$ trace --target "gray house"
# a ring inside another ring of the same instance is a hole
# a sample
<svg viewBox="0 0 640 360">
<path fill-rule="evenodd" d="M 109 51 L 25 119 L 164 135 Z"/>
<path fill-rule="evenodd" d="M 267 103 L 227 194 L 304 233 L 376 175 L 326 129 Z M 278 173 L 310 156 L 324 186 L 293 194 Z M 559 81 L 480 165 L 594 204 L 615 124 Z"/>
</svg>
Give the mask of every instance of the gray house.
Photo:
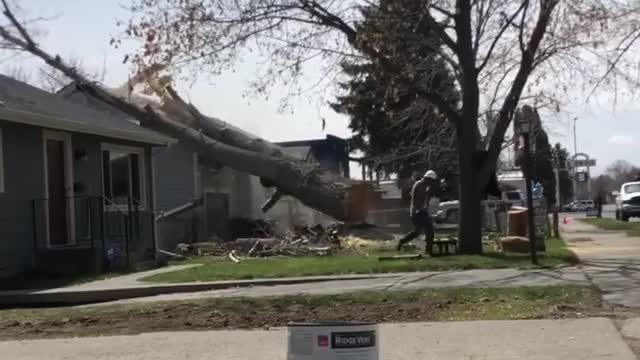
<svg viewBox="0 0 640 360">
<path fill-rule="evenodd" d="M 226 167 L 214 167 L 203 165 L 199 160 L 198 154 L 189 146 L 178 141 L 165 147 L 154 148 L 152 153 L 154 174 L 157 245 L 159 249 L 173 251 L 178 243 L 189 243 L 214 239 L 226 240 L 246 236 L 247 219 L 275 220 L 283 224 L 306 224 L 329 223 L 332 219 L 304 205 L 296 199 L 284 196 L 267 214 L 262 213 L 261 207 L 275 190 L 263 187 L 258 177 Z M 346 140 L 328 135 L 326 139 L 322 139 L 281 143 L 287 153 L 302 160 L 314 162 L 348 177 L 348 148 Z M 116 119 L 128 119 L 127 115 L 87 96 L 72 84 L 61 90 L 57 95 L 110 114 Z M 249 136 L 253 135 L 228 123 L 228 127 Z"/>
<path fill-rule="evenodd" d="M 171 139 L 120 118 L 96 111 L 85 105 L 70 102 L 61 97 L 4 76 L 0 76 L 0 276 L 30 271 L 61 272 L 73 272 L 99 270 L 105 266 L 128 265 L 153 258 L 155 249 L 153 212 L 154 204 L 152 157 L 153 148 L 169 143 Z"/>
</svg>

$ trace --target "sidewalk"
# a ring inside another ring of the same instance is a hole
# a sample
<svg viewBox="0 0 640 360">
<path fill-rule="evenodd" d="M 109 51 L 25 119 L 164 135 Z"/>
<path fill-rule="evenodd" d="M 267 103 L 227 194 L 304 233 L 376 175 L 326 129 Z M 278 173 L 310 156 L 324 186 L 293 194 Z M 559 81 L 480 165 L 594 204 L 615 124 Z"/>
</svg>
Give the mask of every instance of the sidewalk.
<svg viewBox="0 0 640 360">
<path fill-rule="evenodd" d="M 492 288 L 499 287 L 545 286 L 571 284 L 589 286 L 589 282 L 581 271 L 573 266 L 554 270 L 481 269 L 475 270 L 440 272 L 424 272 L 381 274 L 369 276 L 363 279 L 354 279 L 346 277 L 320 283 L 304 283 L 245 287 L 185 293 L 166 294 L 121 300 L 108 304 L 156 301 L 165 301 L 225 297 L 255 297 L 278 296 L 302 294 L 321 295 L 328 295 L 341 294 L 362 291 L 391 291 L 414 290 L 429 288 L 460 287 Z"/>
<path fill-rule="evenodd" d="M 379 327 L 380 360 L 511 360 L 515 359 L 548 360 L 632 360 L 636 358 L 610 320 L 601 318 L 574 320 L 479 321 L 427 323 L 383 324 Z M 0 342 L 0 352 L 4 358 L 15 360 L 82 360 L 90 358 L 105 360 L 244 360 L 248 359 L 281 360 L 286 358 L 286 329 L 255 331 L 226 331 L 153 333 L 131 336 Z"/>
<path fill-rule="evenodd" d="M 577 267 L 566 267 L 557 269 L 542 270 L 494 269 L 482 269 L 461 271 L 400 273 L 301 277 L 229 281 L 201 282 L 170 284 L 141 282 L 136 280 L 151 274 L 147 272 L 129 275 L 68 287 L 35 291 L 18 291 L 0 292 L 0 305 L 24 305 L 53 304 L 76 305 L 103 302 L 175 300 L 214 297 L 248 296 L 252 297 L 303 294 L 337 294 L 358 291 L 379 291 L 412 290 L 426 288 L 455 287 L 497 287 L 542 286 L 568 284 L 589 285 L 588 281 Z M 177 270 L 184 266 L 154 270 L 153 273 Z"/>
<path fill-rule="evenodd" d="M 0 306 L 24 306 L 49 305 L 53 304 L 60 305 L 76 305 L 105 302 L 167 294 L 191 293 L 214 290 L 244 288 L 242 287 L 287 285 L 294 284 L 314 284 L 320 282 L 343 280 L 359 280 L 372 278 L 368 275 L 322 276 L 264 279 L 180 283 L 173 284 L 165 283 L 153 283 L 138 281 L 145 277 L 160 273 L 181 270 L 199 265 L 193 264 L 175 266 L 105 279 L 77 285 L 43 290 L 22 290 L 0 291 Z"/>
<path fill-rule="evenodd" d="M 635 308 L 640 308 L 640 238 L 626 236 L 625 232 L 603 230 L 575 219 L 570 219 L 568 223 L 560 226 L 562 237 L 581 260 L 580 268 L 588 279 L 603 292 L 603 300 L 615 305 L 620 305 Z"/>
</svg>

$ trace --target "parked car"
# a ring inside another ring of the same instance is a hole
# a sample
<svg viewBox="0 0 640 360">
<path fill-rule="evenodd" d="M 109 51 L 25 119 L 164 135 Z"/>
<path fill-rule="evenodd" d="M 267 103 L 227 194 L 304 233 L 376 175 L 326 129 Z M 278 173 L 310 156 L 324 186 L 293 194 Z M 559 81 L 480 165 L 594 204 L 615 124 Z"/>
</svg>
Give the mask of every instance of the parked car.
<svg viewBox="0 0 640 360">
<path fill-rule="evenodd" d="M 435 223 L 440 224 L 457 224 L 459 219 L 459 200 L 454 200 L 452 201 L 442 202 L 438 204 L 437 210 L 435 212 L 434 219 Z"/>
<path fill-rule="evenodd" d="M 631 182 L 622 184 L 619 196 L 616 199 L 616 219 L 626 222 L 632 217 L 640 217 L 640 182 Z"/>
<path fill-rule="evenodd" d="M 431 213 L 434 214 L 434 221 L 438 224 L 457 224 L 459 220 L 459 200 L 452 200 L 454 201 L 440 202 L 437 206 L 434 212 L 432 209 Z M 506 203 L 512 206 L 525 206 L 525 200 L 520 190 L 511 190 L 502 192 L 501 200 L 489 200 L 489 201 Z"/>
<path fill-rule="evenodd" d="M 564 206 L 564 211 L 571 212 L 588 212 L 593 210 L 596 208 L 595 204 L 593 200 L 576 200 Z"/>
</svg>

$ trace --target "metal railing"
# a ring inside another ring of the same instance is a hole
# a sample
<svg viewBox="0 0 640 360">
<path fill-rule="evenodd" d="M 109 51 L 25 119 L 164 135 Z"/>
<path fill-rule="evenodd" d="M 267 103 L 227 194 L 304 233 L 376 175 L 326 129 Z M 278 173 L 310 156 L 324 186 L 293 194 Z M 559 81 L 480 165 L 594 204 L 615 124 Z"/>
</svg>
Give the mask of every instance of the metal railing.
<svg viewBox="0 0 640 360">
<path fill-rule="evenodd" d="M 154 215 L 140 204 L 128 199 L 127 204 L 118 204 L 103 196 L 79 196 L 60 199 L 32 199 L 34 258 L 37 268 L 39 263 L 53 268 L 58 264 L 91 261 L 96 269 L 130 268 L 135 262 L 152 258 L 155 247 L 153 228 Z"/>
</svg>

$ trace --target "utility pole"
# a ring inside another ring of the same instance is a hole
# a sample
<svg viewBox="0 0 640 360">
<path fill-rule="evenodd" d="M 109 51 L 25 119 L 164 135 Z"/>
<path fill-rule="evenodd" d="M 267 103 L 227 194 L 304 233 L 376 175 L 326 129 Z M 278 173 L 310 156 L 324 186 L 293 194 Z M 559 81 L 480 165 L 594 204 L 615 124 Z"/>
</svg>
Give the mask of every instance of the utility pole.
<svg viewBox="0 0 640 360">
<path fill-rule="evenodd" d="M 574 166 L 572 168 L 574 176 L 573 177 L 573 194 L 574 200 L 578 200 L 578 192 L 577 194 L 578 187 L 577 182 L 578 184 L 577 177 L 577 166 L 575 166 L 576 155 L 578 154 L 577 149 L 577 133 L 576 129 L 577 117 L 574 117 L 573 122 L 573 126 L 574 148 L 574 153 L 573 157 L 574 163 L 573 161 Z"/>
<path fill-rule="evenodd" d="M 574 117 L 573 122 L 573 128 L 574 146 L 574 156 L 578 153 L 577 148 L 577 133 L 576 129 L 577 117 Z"/>
<path fill-rule="evenodd" d="M 530 247 L 530 252 L 531 260 L 534 265 L 538 265 L 537 254 L 536 234 L 535 217 L 535 213 L 532 188 L 532 178 L 531 174 L 533 166 L 530 151 L 530 132 L 526 132 L 522 134 L 524 142 L 525 167 L 526 171 L 524 172 L 526 184 L 527 207 L 528 209 L 527 213 L 528 217 L 528 228 Z"/>
<path fill-rule="evenodd" d="M 560 195 L 561 194 L 560 189 L 560 178 L 559 174 L 560 170 L 559 165 L 557 162 L 554 167 L 555 187 L 555 206 L 559 208 L 561 206 Z"/>
<path fill-rule="evenodd" d="M 554 165 L 555 185 L 555 203 L 552 214 L 553 218 L 553 233 L 555 237 L 559 237 L 559 215 L 558 213 L 561 205 L 560 196 L 561 192 L 560 191 L 560 175 L 559 177 L 560 170 L 560 166 L 557 158 Z"/>
</svg>

